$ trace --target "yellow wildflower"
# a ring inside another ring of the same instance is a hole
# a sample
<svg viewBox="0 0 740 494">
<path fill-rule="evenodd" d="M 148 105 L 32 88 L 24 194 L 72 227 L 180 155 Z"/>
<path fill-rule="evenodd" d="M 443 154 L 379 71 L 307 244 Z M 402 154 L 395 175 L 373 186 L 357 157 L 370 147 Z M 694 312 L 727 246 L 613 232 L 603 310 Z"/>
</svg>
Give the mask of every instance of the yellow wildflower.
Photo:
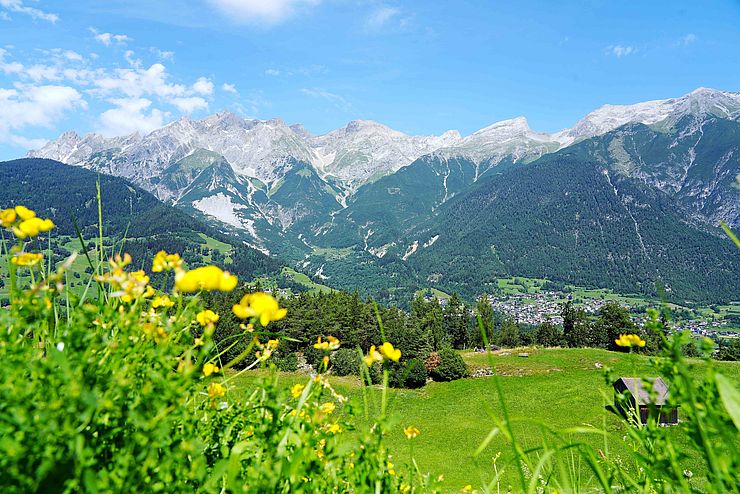
<svg viewBox="0 0 740 494">
<path fill-rule="evenodd" d="M 393 345 L 388 342 L 384 342 L 381 346 L 379 350 L 382 356 L 386 359 L 391 360 L 395 362 L 399 361 L 401 357 L 401 351 L 398 349 L 394 349 Z"/>
<path fill-rule="evenodd" d="M 387 470 L 389 475 L 395 475 L 394 465 L 392 462 L 388 461 L 387 464 Z"/>
<path fill-rule="evenodd" d="M 163 296 L 158 296 L 153 299 L 151 304 L 152 308 L 156 309 L 161 308 L 169 308 L 174 306 L 175 302 L 170 299 L 168 295 L 161 295 Z"/>
<path fill-rule="evenodd" d="M 373 344 L 369 350 L 368 354 L 363 358 L 364 363 L 369 367 L 378 362 L 383 362 L 383 356 L 377 351 L 375 346 Z"/>
<path fill-rule="evenodd" d="M 332 336 L 327 337 L 326 341 L 322 341 L 322 336 L 318 336 L 317 343 L 314 344 L 314 348 L 319 350 L 328 351 L 332 351 L 337 349 L 340 347 L 340 343 L 338 339 Z"/>
<path fill-rule="evenodd" d="M 644 347 L 646 344 L 645 340 L 644 340 L 639 336 L 635 334 L 620 334 L 619 338 L 615 342 L 618 346 L 625 347 L 631 347 L 635 346 L 640 347 Z"/>
<path fill-rule="evenodd" d="M 122 256 L 118 254 L 108 260 L 110 266 L 111 266 L 112 270 L 121 269 L 130 264 L 132 261 L 130 254 L 126 253 Z"/>
<path fill-rule="evenodd" d="M 157 272 L 168 271 L 181 268 L 183 262 L 179 254 L 168 254 L 166 251 L 162 250 L 156 253 L 153 259 L 152 272 Z"/>
<path fill-rule="evenodd" d="M 305 387 L 303 384 L 294 384 L 290 389 L 291 394 L 294 398 L 298 398 L 302 393 Z"/>
<path fill-rule="evenodd" d="M 185 272 L 181 271 L 176 275 L 175 284 L 175 288 L 181 292 L 197 292 L 202 290 L 209 291 L 217 291 L 228 292 L 233 290 L 236 286 L 238 281 L 237 277 L 226 272 L 215 266 L 206 266 Z"/>
<path fill-rule="evenodd" d="M 325 431 L 330 433 L 332 434 L 336 434 L 342 431 L 341 427 L 340 425 L 336 423 L 331 423 L 333 424 L 326 424 L 324 427 Z"/>
<path fill-rule="evenodd" d="M 401 493 L 402 494 L 406 494 L 410 493 L 411 489 L 410 485 L 404 482 L 402 482 L 399 488 Z"/>
<path fill-rule="evenodd" d="M 333 413 L 336 408 L 336 406 L 331 402 L 326 402 L 319 407 L 319 410 L 323 413 L 328 414 L 326 415 Z"/>
<path fill-rule="evenodd" d="M 220 369 L 219 368 L 219 367 L 214 364 L 210 362 L 207 362 L 203 367 L 203 373 L 205 377 L 207 377 L 214 373 L 218 373 Z"/>
<path fill-rule="evenodd" d="M 37 236 L 38 234 L 50 231 L 55 225 L 51 219 L 43 219 L 35 217 L 32 217 L 23 221 L 13 228 L 13 232 L 18 238 L 23 239 Z"/>
<path fill-rule="evenodd" d="M 202 326 L 207 326 L 212 325 L 217 322 L 220 318 L 218 314 L 209 309 L 197 313 L 196 318 L 197 322 Z"/>
<path fill-rule="evenodd" d="M 36 213 L 25 206 L 20 205 L 13 208 L 18 217 L 23 221 L 36 217 Z"/>
<path fill-rule="evenodd" d="M 216 398 L 225 396 L 225 387 L 220 384 L 221 383 L 213 382 L 208 386 L 208 395 L 212 398 Z"/>
<path fill-rule="evenodd" d="M 43 261 L 43 255 L 39 253 L 23 253 L 14 255 L 11 259 L 12 264 L 19 266 L 33 266 Z"/>
<path fill-rule="evenodd" d="M 461 489 L 461 492 L 465 493 L 472 492 L 472 485 L 468 484 Z"/>
<path fill-rule="evenodd" d="M 233 305 L 232 312 L 240 319 L 253 318 L 258 318 L 262 326 L 266 326 L 271 322 L 283 319 L 287 313 L 287 309 L 279 307 L 277 300 L 270 295 L 262 292 L 257 292 L 245 295 L 238 304 Z"/>
<path fill-rule="evenodd" d="M 412 439 L 418 437 L 420 433 L 419 429 L 413 426 L 409 426 L 405 428 L 404 429 L 404 433 L 407 439 Z"/>
<path fill-rule="evenodd" d="M 17 214 L 15 210 L 11 208 L 0 211 L 0 224 L 3 228 L 7 228 L 11 226 L 15 222 L 17 218 Z"/>
</svg>

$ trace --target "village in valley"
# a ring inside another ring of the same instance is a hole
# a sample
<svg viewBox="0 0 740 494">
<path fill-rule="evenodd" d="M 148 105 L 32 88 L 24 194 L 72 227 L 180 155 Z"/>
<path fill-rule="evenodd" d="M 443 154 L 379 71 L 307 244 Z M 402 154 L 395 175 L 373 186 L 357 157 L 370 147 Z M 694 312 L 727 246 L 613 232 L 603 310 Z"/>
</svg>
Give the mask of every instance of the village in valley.
<svg viewBox="0 0 740 494">
<path fill-rule="evenodd" d="M 543 279 L 519 277 L 498 279 L 495 287 L 487 297 L 494 311 L 507 315 L 520 325 L 535 326 L 547 321 L 554 325 L 562 325 L 563 321 L 561 314 L 564 303 L 569 300 L 590 315 L 595 315 L 604 304 L 615 301 L 629 310 L 634 321 L 641 326 L 645 323 L 646 308 L 661 305 L 658 301 L 650 300 L 637 295 L 618 295 L 609 290 L 597 289 L 584 289 L 568 285 L 562 287 Z M 688 330 L 696 336 L 706 336 L 712 338 L 740 337 L 740 301 L 726 306 L 699 307 L 691 308 L 668 303 L 672 316 L 671 326 L 674 331 Z M 424 295 L 427 300 L 437 298 L 442 306 L 447 303 L 447 297 L 435 290 Z"/>
</svg>

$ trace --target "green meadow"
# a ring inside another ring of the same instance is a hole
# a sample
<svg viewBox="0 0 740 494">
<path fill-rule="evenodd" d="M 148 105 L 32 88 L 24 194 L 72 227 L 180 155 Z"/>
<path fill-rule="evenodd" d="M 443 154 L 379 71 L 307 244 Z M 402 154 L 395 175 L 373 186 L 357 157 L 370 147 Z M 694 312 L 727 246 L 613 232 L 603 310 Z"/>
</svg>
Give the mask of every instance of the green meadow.
<svg viewBox="0 0 740 494">
<path fill-rule="evenodd" d="M 496 378 L 503 392 L 503 400 L 512 421 L 517 439 L 526 449 L 541 446 L 547 430 L 561 431 L 594 426 L 608 432 L 607 436 L 577 432 L 563 436 L 569 441 L 584 442 L 607 455 L 624 458 L 626 468 L 630 468 L 629 445 L 624 441 L 626 424 L 606 407 L 613 401 L 612 388 L 605 383 L 604 368 L 611 367 L 617 376 L 653 375 L 650 358 L 595 349 L 525 348 L 497 352 L 492 354 L 465 352 L 463 356 L 472 371 L 489 365 L 489 358 L 496 372 L 496 377 L 471 378 L 445 383 L 432 382 L 420 390 L 390 390 L 390 404 L 394 424 L 386 440 L 397 466 L 410 465 L 412 456 L 422 471 L 444 476 L 443 485 L 448 492 L 457 492 L 468 483 L 477 488 L 493 479 L 497 470 L 501 475 L 498 487 L 504 493 L 511 485 L 516 491 L 518 471 L 511 463 L 513 456 L 511 446 L 499 433 L 477 458 L 474 453 L 495 426 L 495 419 L 503 417 L 502 401 L 497 391 Z M 358 377 L 331 378 L 334 387 L 349 398 L 348 404 L 360 417 L 360 424 L 369 423 L 376 416 L 380 400 L 378 388 L 365 388 L 368 405 L 366 418 L 365 398 Z M 260 371 L 246 373 L 233 380 L 231 392 L 237 397 L 249 395 L 264 376 Z M 574 478 L 581 486 L 596 486 L 595 481 L 574 454 L 575 464 L 571 466 Z M 734 363 L 713 362 L 716 368 L 735 383 L 740 384 L 740 366 Z M 307 374 L 280 373 L 279 382 L 285 387 L 308 380 Z M 422 432 L 416 439 L 407 440 L 402 429 L 411 424 Z M 687 459 L 686 466 L 698 479 L 703 469 L 695 459 Z M 704 361 L 692 360 L 697 376 L 704 372 Z M 675 440 L 679 446 L 687 442 L 676 427 Z M 525 351 L 529 357 L 518 356 Z"/>
</svg>

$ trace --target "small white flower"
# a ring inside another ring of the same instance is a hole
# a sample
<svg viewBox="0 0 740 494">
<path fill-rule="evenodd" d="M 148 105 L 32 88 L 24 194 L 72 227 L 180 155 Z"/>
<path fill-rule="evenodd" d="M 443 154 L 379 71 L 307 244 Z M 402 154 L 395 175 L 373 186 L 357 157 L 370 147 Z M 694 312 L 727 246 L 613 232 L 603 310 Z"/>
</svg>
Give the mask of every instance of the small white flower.
<svg viewBox="0 0 740 494">
<path fill-rule="evenodd" d="M 57 350 L 61 352 L 63 351 L 65 346 L 64 342 L 59 342 L 56 346 Z"/>
</svg>

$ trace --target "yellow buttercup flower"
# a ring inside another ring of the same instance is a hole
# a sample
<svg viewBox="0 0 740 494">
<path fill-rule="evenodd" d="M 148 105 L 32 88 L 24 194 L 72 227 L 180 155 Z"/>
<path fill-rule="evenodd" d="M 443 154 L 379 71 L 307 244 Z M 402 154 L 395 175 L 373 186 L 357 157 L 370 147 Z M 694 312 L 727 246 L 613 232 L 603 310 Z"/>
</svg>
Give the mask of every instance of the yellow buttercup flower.
<svg viewBox="0 0 740 494">
<path fill-rule="evenodd" d="M 161 295 L 163 296 L 158 296 L 153 299 L 151 304 L 152 308 L 156 309 L 161 308 L 169 308 L 174 306 L 175 302 L 171 300 L 169 296 L 165 295 Z"/>
<path fill-rule="evenodd" d="M 319 350 L 328 351 L 332 351 L 337 349 L 340 347 L 340 343 L 338 339 L 332 336 L 327 337 L 326 341 L 322 341 L 322 337 L 319 336 L 316 343 L 314 344 L 314 348 Z"/>
<path fill-rule="evenodd" d="M 197 322 L 202 326 L 207 326 L 215 324 L 220 318 L 218 314 L 209 309 L 197 313 L 196 318 Z"/>
<path fill-rule="evenodd" d="M 0 211 L 0 224 L 3 228 L 7 228 L 11 226 L 17 220 L 17 214 L 14 208 L 11 208 Z"/>
<path fill-rule="evenodd" d="M 395 362 L 399 361 L 401 357 L 401 351 L 398 349 L 394 349 L 393 345 L 388 342 L 384 342 L 381 346 L 379 350 L 382 356 L 386 359 L 391 360 Z"/>
<path fill-rule="evenodd" d="M 328 432 L 332 434 L 336 434 L 340 432 L 342 430 L 340 425 L 336 423 L 331 423 L 333 424 L 325 424 L 324 429 Z"/>
<path fill-rule="evenodd" d="M 461 490 L 461 492 L 465 493 L 472 492 L 472 485 L 468 484 L 469 485 L 465 485 Z"/>
<path fill-rule="evenodd" d="M 133 261 L 129 253 L 124 253 L 124 255 L 117 254 L 108 260 L 110 266 L 112 270 L 122 269 Z"/>
<path fill-rule="evenodd" d="M 31 217 L 31 218 L 24 220 L 12 229 L 17 238 L 23 239 L 36 236 L 41 233 L 48 232 L 55 226 L 52 220 L 48 219 L 43 219 L 35 217 Z"/>
<path fill-rule="evenodd" d="M 210 362 L 207 362 L 203 367 L 203 373 L 205 377 L 207 377 L 214 373 L 218 373 L 220 369 L 219 368 L 219 367 L 214 364 Z"/>
<path fill-rule="evenodd" d="M 294 384 L 290 389 L 291 394 L 294 398 L 298 398 L 302 393 L 305 387 L 303 384 Z"/>
<path fill-rule="evenodd" d="M 336 408 L 336 406 L 331 402 L 326 402 L 319 407 L 319 410 L 323 413 L 328 415 L 329 414 L 333 413 Z"/>
<path fill-rule="evenodd" d="M 178 291 L 187 293 L 192 292 L 197 292 L 202 290 L 209 291 L 217 291 L 228 292 L 233 290 L 236 286 L 238 281 L 237 277 L 226 272 L 215 266 L 205 266 L 186 272 L 180 271 L 176 276 L 175 283 L 175 287 Z"/>
<path fill-rule="evenodd" d="M 283 319 L 287 313 L 287 309 L 279 307 L 277 300 L 270 295 L 262 292 L 256 292 L 244 295 L 239 304 L 234 305 L 232 309 L 233 313 L 238 317 L 242 319 L 251 318 L 258 318 L 261 325 L 266 327 L 271 322 Z"/>
<path fill-rule="evenodd" d="M 39 253 L 23 253 L 14 255 L 11 259 L 12 264 L 19 266 L 33 266 L 43 261 L 43 255 Z"/>
<path fill-rule="evenodd" d="M 368 354 L 362 358 L 367 367 L 372 367 L 372 365 L 378 362 L 383 362 L 383 356 L 377 351 L 375 346 L 373 344 L 369 350 Z"/>
<path fill-rule="evenodd" d="M 387 471 L 389 475 L 395 475 L 394 465 L 392 462 L 388 461 L 387 464 Z"/>
<path fill-rule="evenodd" d="M 620 334 L 618 339 L 615 340 L 615 342 L 618 346 L 625 347 L 644 347 L 646 344 L 645 340 L 644 340 L 639 336 L 635 334 Z"/>
<path fill-rule="evenodd" d="M 212 398 L 216 398 L 225 396 L 225 387 L 219 383 L 213 381 L 208 387 L 208 395 Z"/>
<path fill-rule="evenodd" d="M 404 433 L 407 439 L 412 439 L 418 437 L 420 433 L 419 429 L 413 426 L 409 426 L 405 428 L 404 429 Z"/>
<path fill-rule="evenodd" d="M 175 253 L 169 255 L 166 251 L 162 250 L 157 253 L 153 259 L 152 272 L 157 272 L 168 271 L 181 268 L 183 262 L 179 254 Z"/>
<path fill-rule="evenodd" d="M 23 221 L 36 217 L 36 213 L 23 205 L 19 205 L 14 208 L 15 212 L 19 218 Z"/>
</svg>

